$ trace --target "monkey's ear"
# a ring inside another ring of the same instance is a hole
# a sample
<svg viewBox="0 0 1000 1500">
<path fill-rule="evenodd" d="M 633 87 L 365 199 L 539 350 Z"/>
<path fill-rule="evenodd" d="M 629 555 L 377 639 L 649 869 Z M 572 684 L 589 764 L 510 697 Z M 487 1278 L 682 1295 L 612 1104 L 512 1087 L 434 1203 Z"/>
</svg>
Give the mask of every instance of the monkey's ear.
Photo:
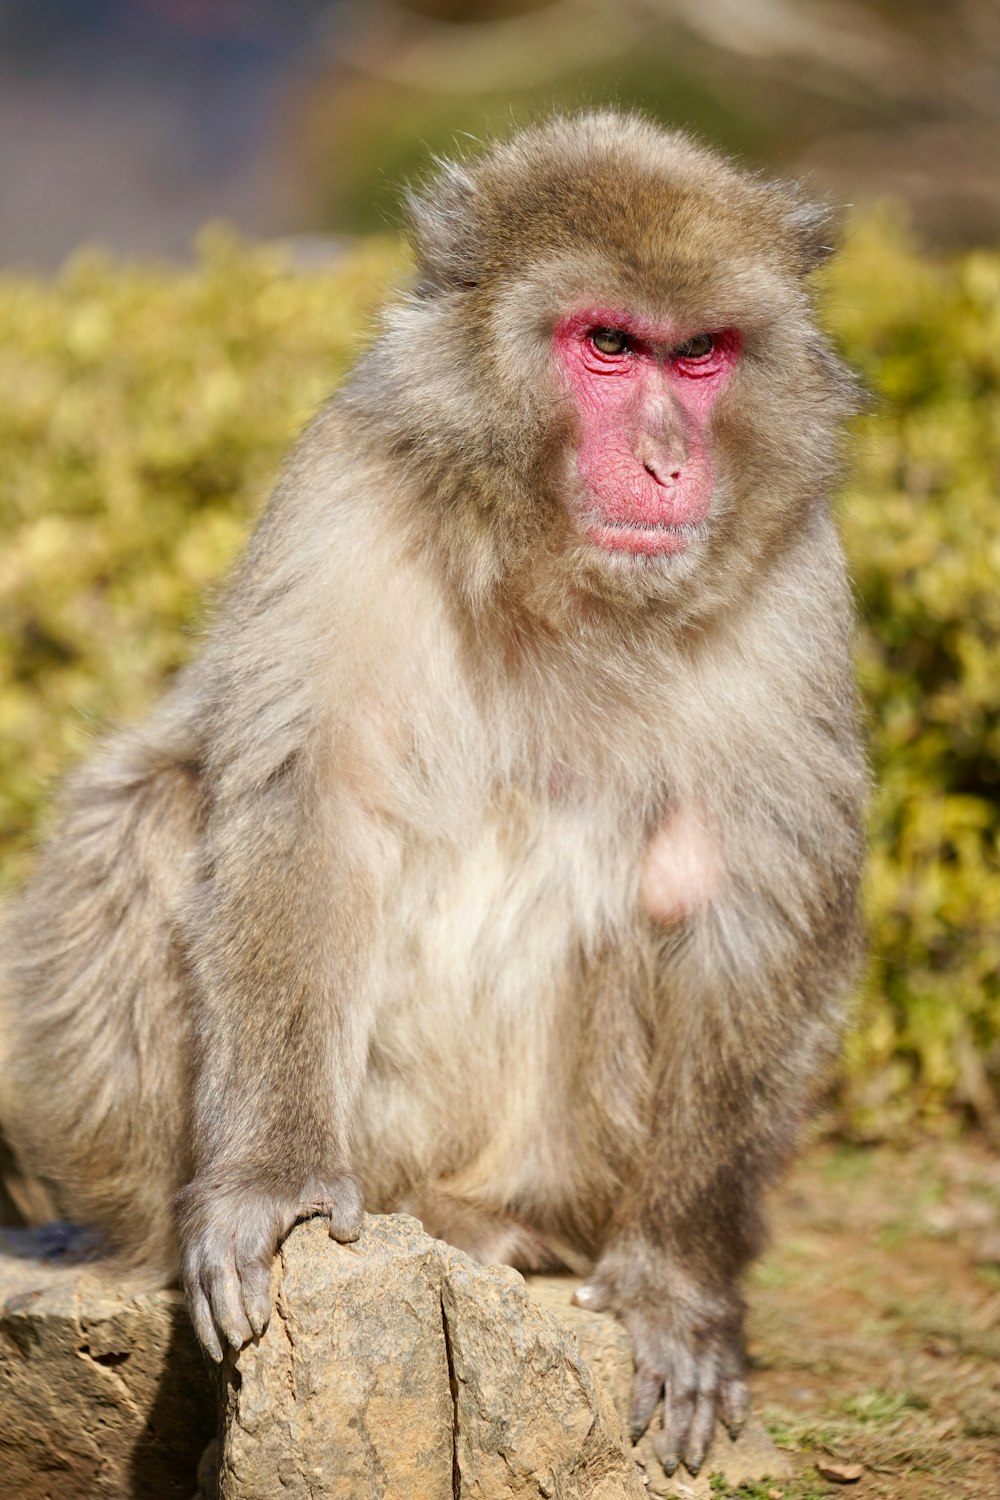
<svg viewBox="0 0 1000 1500">
<path fill-rule="evenodd" d="M 803 271 L 806 275 L 820 266 L 834 254 L 838 247 L 840 237 L 835 213 L 830 204 L 822 201 L 814 201 L 797 196 L 793 201 L 787 216 L 787 222 L 795 237 L 802 256 Z"/>
<path fill-rule="evenodd" d="M 419 269 L 418 294 L 430 295 L 439 290 L 475 286 L 479 280 L 481 261 L 481 237 L 477 232 L 477 190 L 473 174 L 461 163 L 439 160 L 437 176 L 428 187 L 407 191 L 404 200 L 410 235 Z"/>
<path fill-rule="evenodd" d="M 808 274 L 826 261 L 838 248 L 839 236 L 834 209 L 827 202 L 810 200 L 793 184 L 790 191 L 785 189 L 787 206 L 784 216 L 786 227 L 791 233 L 800 257 L 799 269 L 802 274 Z"/>
</svg>

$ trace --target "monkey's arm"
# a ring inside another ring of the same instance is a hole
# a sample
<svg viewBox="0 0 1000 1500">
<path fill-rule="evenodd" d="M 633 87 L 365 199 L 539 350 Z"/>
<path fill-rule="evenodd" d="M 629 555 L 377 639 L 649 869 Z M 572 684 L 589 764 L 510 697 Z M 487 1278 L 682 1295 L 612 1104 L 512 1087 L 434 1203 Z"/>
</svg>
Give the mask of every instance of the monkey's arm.
<svg viewBox="0 0 1000 1500">
<path fill-rule="evenodd" d="M 291 768 L 243 809 L 231 810 L 213 840 L 214 869 L 205 889 L 191 944 L 200 995 L 198 1023 L 200 1066 L 193 1101 L 195 1177 L 179 1198 L 184 1280 L 197 1333 L 210 1356 L 221 1359 L 220 1338 L 237 1348 L 264 1328 L 268 1319 L 270 1266 L 275 1246 L 298 1218 L 321 1213 L 337 1240 L 357 1238 L 363 1208 L 360 1187 L 349 1168 L 350 1122 L 368 1039 L 366 944 L 372 911 L 342 849 L 337 866 L 331 857 L 335 835 Z"/>
<path fill-rule="evenodd" d="M 664 1423 L 655 1445 L 668 1474 L 683 1460 L 694 1474 L 702 1464 L 718 1414 L 735 1435 L 749 1404 L 742 1364 L 740 1275 L 762 1247 L 764 1187 L 787 1158 L 804 1111 L 836 1044 L 843 993 L 859 954 L 856 889 L 860 842 L 851 800 L 830 799 L 818 838 L 804 827 L 793 834 L 758 795 L 753 818 L 730 842 L 724 878 L 709 842 L 694 851 L 708 899 L 663 952 L 664 1015 L 660 1026 L 649 1112 L 649 1141 L 594 1275 L 577 1296 L 585 1306 L 616 1308 L 634 1340 L 636 1364 L 632 1419 L 638 1433 L 646 1426 L 661 1395 L 665 1397 Z M 683 854 L 693 858 L 685 822 L 679 828 Z M 822 847 L 831 836 L 842 848 Z"/>
<path fill-rule="evenodd" d="M 237 1347 L 263 1329 L 269 1314 L 269 1269 L 276 1244 L 299 1217 L 322 1213 L 337 1239 L 356 1237 L 363 1213 L 360 1188 L 349 1168 L 351 1122 L 368 1043 L 376 876 L 358 800 L 337 769 L 337 750 L 349 729 L 361 668 L 352 649 L 350 563 L 336 492 L 307 439 L 257 536 L 191 684 L 207 728 L 203 778 L 207 810 L 198 873 L 185 923 L 186 948 L 193 980 L 197 1069 L 192 1102 L 194 1177 L 178 1199 L 184 1281 L 196 1330 L 208 1353 L 218 1359 L 225 1341 Z"/>
</svg>

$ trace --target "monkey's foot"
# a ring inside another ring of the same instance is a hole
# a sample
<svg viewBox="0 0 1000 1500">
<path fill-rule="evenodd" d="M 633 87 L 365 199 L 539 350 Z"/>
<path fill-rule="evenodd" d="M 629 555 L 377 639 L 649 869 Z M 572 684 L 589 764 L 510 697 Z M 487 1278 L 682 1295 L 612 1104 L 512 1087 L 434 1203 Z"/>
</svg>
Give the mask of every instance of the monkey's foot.
<svg viewBox="0 0 1000 1500">
<path fill-rule="evenodd" d="M 697 1290 L 689 1280 L 659 1272 L 644 1286 L 645 1277 L 634 1269 L 619 1277 L 610 1265 L 603 1266 L 577 1290 L 574 1301 L 591 1310 L 614 1309 L 630 1334 L 634 1347 L 635 1369 L 631 1409 L 632 1440 L 636 1443 L 645 1431 L 661 1397 L 664 1403 L 662 1429 L 653 1437 L 654 1451 L 669 1476 L 683 1463 L 692 1475 L 699 1474 L 719 1417 L 733 1438 L 739 1434 L 749 1410 L 749 1393 L 744 1376 L 741 1329 L 742 1309 L 738 1296 L 724 1299 Z"/>
<path fill-rule="evenodd" d="M 332 1237 L 341 1242 L 357 1240 L 363 1220 L 363 1201 L 360 1183 L 350 1172 L 343 1172 L 322 1180 L 312 1178 L 299 1193 L 278 1193 L 260 1188 L 236 1188 L 197 1177 L 179 1196 L 178 1204 L 183 1244 L 182 1277 L 194 1329 L 209 1358 L 221 1363 L 225 1344 L 237 1349 L 264 1332 L 271 1314 L 270 1280 L 272 1260 L 278 1245 L 297 1221 L 319 1216 L 326 1220 Z"/>
</svg>

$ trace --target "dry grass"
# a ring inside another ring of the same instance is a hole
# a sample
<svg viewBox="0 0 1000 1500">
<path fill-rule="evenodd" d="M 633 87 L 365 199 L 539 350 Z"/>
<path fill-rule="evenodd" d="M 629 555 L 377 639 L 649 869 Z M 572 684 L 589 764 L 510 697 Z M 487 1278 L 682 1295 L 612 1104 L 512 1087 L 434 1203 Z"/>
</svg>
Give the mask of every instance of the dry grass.
<svg viewBox="0 0 1000 1500">
<path fill-rule="evenodd" d="M 758 1490 L 794 1500 L 850 1491 L 869 1500 L 997 1500 L 1000 1488 L 1000 1267 L 990 1262 L 1000 1230 L 1000 1166 L 994 1154 L 974 1142 L 895 1150 L 818 1146 L 801 1162 L 776 1203 L 774 1246 L 751 1278 L 750 1344 L 755 1398 L 776 1441 L 792 1454 L 798 1473 L 796 1482 Z M 825 1457 L 865 1466 L 856 1486 L 827 1484 L 814 1465 Z M 739 1494 L 757 1500 L 752 1489 Z"/>
</svg>

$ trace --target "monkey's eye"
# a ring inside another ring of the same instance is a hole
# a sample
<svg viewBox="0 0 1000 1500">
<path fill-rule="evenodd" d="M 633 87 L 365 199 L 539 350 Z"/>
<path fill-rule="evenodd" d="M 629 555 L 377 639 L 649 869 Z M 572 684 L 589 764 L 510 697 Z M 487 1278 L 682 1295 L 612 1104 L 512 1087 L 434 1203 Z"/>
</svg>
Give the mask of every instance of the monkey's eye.
<svg viewBox="0 0 1000 1500">
<path fill-rule="evenodd" d="M 674 357 L 685 360 L 703 359 L 713 352 L 715 345 L 715 338 L 710 333 L 701 333 L 679 345 L 673 350 Z"/>
<path fill-rule="evenodd" d="M 590 341 L 599 352 L 608 356 L 615 356 L 625 353 L 630 347 L 630 341 L 628 336 L 620 330 L 609 328 L 598 328 L 591 331 L 589 335 Z"/>
</svg>

